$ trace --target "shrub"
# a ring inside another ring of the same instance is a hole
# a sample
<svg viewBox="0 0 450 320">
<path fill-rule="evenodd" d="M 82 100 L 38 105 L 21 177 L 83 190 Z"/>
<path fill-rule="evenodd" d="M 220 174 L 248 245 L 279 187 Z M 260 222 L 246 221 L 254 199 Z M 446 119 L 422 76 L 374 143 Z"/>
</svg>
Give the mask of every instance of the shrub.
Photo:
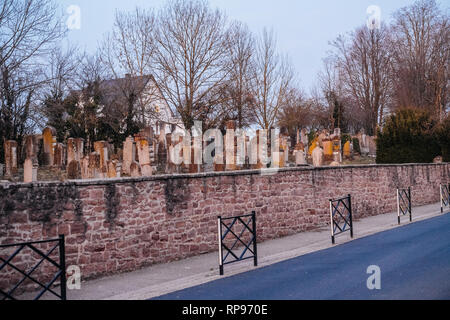
<svg viewBox="0 0 450 320">
<path fill-rule="evenodd" d="M 436 123 L 429 112 L 420 109 L 407 108 L 399 110 L 394 114 L 387 118 L 386 122 L 382 130 L 378 130 L 376 143 L 377 145 L 377 154 L 376 163 L 430 163 L 437 156 L 441 153 L 440 147 L 435 138 L 434 129 Z"/>
<path fill-rule="evenodd" d="M 354 152 L 358 152 L 356 153 L 361 154 L 360 146 L 359 141 L 359 139 L 357 138 L 353 138 L 352 140 L 353 144 L 353 148 Z"/>
<path fill-rule="evenodd" d="M 312 142 L 316 137 L 316 132 L 315 130 L 311 130 L 307 135 L 308 135 L 308 149 L 311 146 Z"/>
<path fill-rule="evenodd" d="M 344 146 L 344 145 L 347 141 L 351 141 L 351 136 L 347 134 L 342 134 L 341 137 L 341 145 Z"/>
<path fill-rule="evenodd" d="M 437 141 L 441 148 L 443 160 L 445 162 L 450 162 L 450 116 L 447 116 L 447 118 L 443 120 L 443 122 L 437 126 L 436 125 L 435 136 Z"/>
</svg>

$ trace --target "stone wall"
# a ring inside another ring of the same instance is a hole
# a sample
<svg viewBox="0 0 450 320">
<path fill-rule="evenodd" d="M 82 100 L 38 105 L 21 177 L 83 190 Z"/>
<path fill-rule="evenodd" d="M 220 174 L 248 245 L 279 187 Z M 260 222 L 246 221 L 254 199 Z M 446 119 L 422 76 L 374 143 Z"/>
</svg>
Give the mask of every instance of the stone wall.
<svg viewBox="0 0 450 320">
<path fill-rule="evenodd" d="M 217 215 L 227 216 L 245 214 L 256 210 L 258 239 L 262 241 L 324 226 L 329 223 L 329 208 L 328 199 L 352 194 L 352 203 L 355 219 L 394 211 L 396 205 L 395 188 L 412 186 L 413 205 L 420 205 L 439 201 L 439 182 L 450 181 L 450 163 L 437 164 L 379 165 L 308 168 L 285 168 L 272 175 L 261 175 L 260 170 L 112 179 L 38 183 L 0 184 L 0 244 L 52 238 L 60 234 L 66 234 L 67 265 L 79 265 L 84 279 L 120 272 L 131 271 L 151 264 L 165 262 L 212 251 L 217 249 Z M 12 279 L 4 276 L 0 278 L 0 288 L 5 286 Z M 30 259 L 23 259 L 22 265 L 31 264 Z"/>
</svg>

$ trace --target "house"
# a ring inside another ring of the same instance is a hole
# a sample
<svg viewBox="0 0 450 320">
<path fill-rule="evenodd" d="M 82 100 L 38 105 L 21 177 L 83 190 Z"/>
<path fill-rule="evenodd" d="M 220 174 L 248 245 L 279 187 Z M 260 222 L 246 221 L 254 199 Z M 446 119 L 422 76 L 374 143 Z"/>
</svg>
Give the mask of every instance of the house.
<svg viewBox="0 0 450 320">
<path fill-rule="evenodd" d="M 128 113 L 129 104 L 133 106 L 135 120 L 143 126 L 152 128 L 155 134 L 159 134 L 161 127 L 165 126 L 165 133 L 184 132 L 184 126 L 182 120 L 174 114 L 160 90 L 153 76 L 149 75 L 145 76 L 132 76 L 128 74 L 121 78 L 105 80 L 101 81 L 98 90 L 101 96 L 97 113 L 97 117 L 111 116 L 115 119 L 119 119 L 119 124 L 124 131 L 126 127 L 126 116 Z M 84 103 L 82 97 L 84 90 L 75 90 L 71 93 L 80 96 L 78 104 L 81 107 Z M 95 90 L 90 90 L 91 102 L 95 94 Z"/>
<path fill-rule="evenodd" d="M 161 126 L 165 125 L 165 133 L 184 132 L 184 125 L 180 118 L 173 113 L 157 84 L 153 76 L 149 75 L 145 76 L 132 76 L 128 74 L 123 78 L 102 81 L 100 88 L 103 93 L 103 104 L 121 109 L 125 108 L 131 100 L 137 111 L 135 116 L 139 122 L 144 124 L 153 128 L 154 133 L 159 134 Z"/>
</svg>

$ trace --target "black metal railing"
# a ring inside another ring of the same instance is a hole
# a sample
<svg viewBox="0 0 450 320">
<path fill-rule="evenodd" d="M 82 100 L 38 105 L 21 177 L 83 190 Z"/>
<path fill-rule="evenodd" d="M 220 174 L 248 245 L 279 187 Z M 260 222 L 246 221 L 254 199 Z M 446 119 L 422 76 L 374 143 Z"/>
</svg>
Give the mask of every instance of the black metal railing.
<svg viewBox="0 0 450 320">
<path fill-rule="evenodd" d="M 4 288 L 0 288 L 1 300 L 16 300 L 14 293 L 27 279 L 37 285 L 40 291 L 34 298 L 34 300 L 38 300 L 47 292 L 51 293 L 61 300 L 66 300 L 66 288 L 65 255 L 65 242 L 64 235 L 60 235 L 59 238 L 39 241 L 26 242 L 15 244 L 10 244 L 0 245 L 0 249 L 13 248 L 18 247 L 7 259 L 0 257 L 0 274 L 6 270 L 6 265 L 23 276 L 21 280 L 16 283 L 13 287 L 8 289 Z M 23 270 L 13 263 L 13 259 L 19 255 L 25 248 L 31 249 L 40 259 L 29 271 Z M 57 270 L 48 283 L 43 283 L 32 275 L 42 264 L 45 260 L 58 269 Z M 46 253 L 36 247 L 36 245 L 45 243 L 57 243 L 46 252 Z M 60 293 L 58 293 L 52 289 L 53 284 L 59 279 L 60 281 Z M 50 257 L 58 247 L 59 251 L 59 261 L 56 261 Z"/>
<path fill-rule="evenodd" d="M 440 195 L 441 209 L 441 213 L 443 213 L 445 207 L 450 206 L 450 184 L 448 183 L 446 184 L 440 184 Z"/>
<path fill-rule="evenodd" d="M 409 219 L 411 223 L 412 219 L 412 215 L 411 196 L 411 187 L 406 188 L 408 189 L 397 189 L 397 210 L 398 224 L 400 224 L 401 216 L 401 215 L 405 215 L 409 214 Z"/>
<path fill-rule="evenodd" d="M 224 275 L 224 265 L 253 258 L 254 260 L 254 266 L 257 266 L 257 249 L 256 226 L 256 219 L 255 210 L 251 214 L 227 218 L 218 217 L 218 227 L 219 249 L 219 269 L 220 275 Z M 230 245 L 225 244 L 226 236 L 231 236 L 234 242 Z M 250 239 L 248 240 L 248 233 L 250 233 Z M 240 225 L 242 229 L 238 231 Z M 246 241 L 246 236 L 248 241 Z"/>
<path fill-rule="evenodd" d="M 335 236 L 344 232 L 349 231 L 352 239 L 353 237 L 353 226 L 352 215 L 351 196 L 350 194 L 346 197 L 334 200 L 332 199 L 329 200 L 330 206 L 331 232 L 331 236 L 332 244 L 335 244 Z"/>
</svg>

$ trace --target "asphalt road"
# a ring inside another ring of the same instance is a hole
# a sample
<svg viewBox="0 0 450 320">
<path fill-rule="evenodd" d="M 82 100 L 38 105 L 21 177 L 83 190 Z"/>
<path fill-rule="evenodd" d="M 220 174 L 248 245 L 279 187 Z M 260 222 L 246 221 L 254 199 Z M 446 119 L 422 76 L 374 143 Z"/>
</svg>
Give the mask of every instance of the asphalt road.
<svg viewBox="0 0 450 320">
<path fill-rule="evenodd" d="M 414 223 L 339 245 L 339 237 L 336 246 L 269 266 L 168 294 L 157 298 L 164 300 L 290 300 L 313 299 L 450 299 L 450 213 L 438 217 Z M 366 282 L 373 273 L 367 274 L 367 268 L 372 265 L 379 266 L 381 289 L 368 290 Z M 350 236 L 344 233 L 341 237 Z"/>
</svg>

